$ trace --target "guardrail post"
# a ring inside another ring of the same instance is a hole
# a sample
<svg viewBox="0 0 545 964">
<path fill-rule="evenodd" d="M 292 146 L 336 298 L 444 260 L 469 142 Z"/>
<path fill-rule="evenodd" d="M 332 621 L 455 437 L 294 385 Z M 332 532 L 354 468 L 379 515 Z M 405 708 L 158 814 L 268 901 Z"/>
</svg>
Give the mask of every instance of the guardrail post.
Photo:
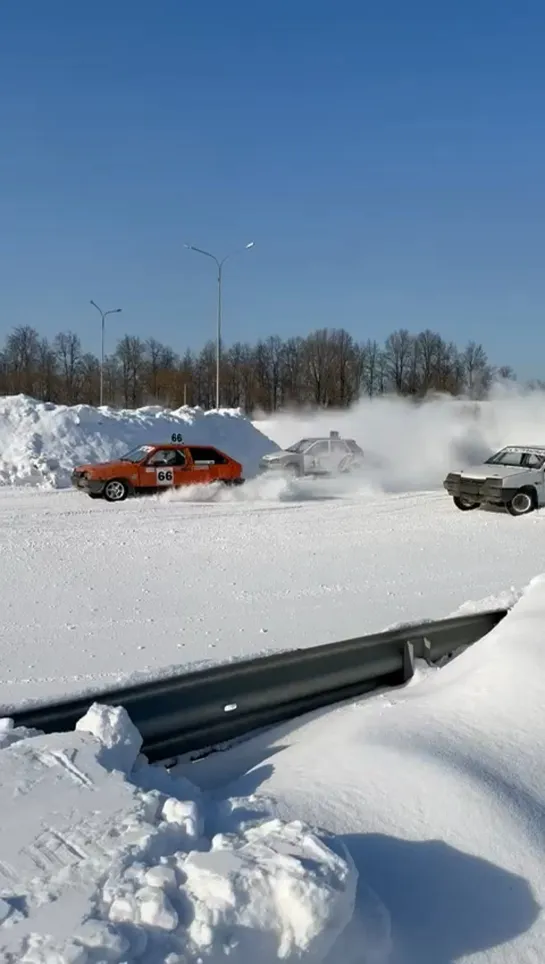
<svg viewBox="0 0 545 964">
<path fill-rule="evenodd" d="M 402 683 L 407 683 L 414 675 L 415 669 L 414 644 L 407 640 L 403 644 L 402 656 L 403 662 L 401 680 Z"/>
</svg>

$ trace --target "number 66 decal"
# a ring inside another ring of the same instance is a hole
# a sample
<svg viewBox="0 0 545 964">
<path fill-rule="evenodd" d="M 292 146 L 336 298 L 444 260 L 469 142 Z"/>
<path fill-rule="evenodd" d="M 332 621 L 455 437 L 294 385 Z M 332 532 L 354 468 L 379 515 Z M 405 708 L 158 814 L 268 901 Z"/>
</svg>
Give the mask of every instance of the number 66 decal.
<svg viewBox="0 0 545 964">
<path fill-rule="evenodd" d="M 157 485 L 161 485 L 166 486 L 173 484 L 173 471 L 170 469 L 158 469 L 156 473 L 156 477 Z"/>
</svg>

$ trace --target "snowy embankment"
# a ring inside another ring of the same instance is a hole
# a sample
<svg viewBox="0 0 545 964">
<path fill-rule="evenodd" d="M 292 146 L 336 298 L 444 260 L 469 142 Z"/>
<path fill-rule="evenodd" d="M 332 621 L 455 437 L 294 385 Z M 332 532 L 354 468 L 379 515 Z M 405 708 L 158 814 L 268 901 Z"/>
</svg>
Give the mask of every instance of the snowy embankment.
<svg viewBox="0 0 545 964">
<path fill-rule="evenodd" d="M 287 819 L 293 814 L 314 825 L 326 827 L 348 847 L 360 875 L 355 915 L 330 960 L 330 964 L 452 964 L 461 960 L 479 964 L 542 964 L 545 935 L 545 575 L 534 580 L 509 615 L 489 635 L 442 669 L 421 671 L 406 687 L 308 717 L 299 723 L 287 724 L 200 764 L 194 773 L 201 789 L 231 796 L 254 790 L 253 813 Z M 393 957 L 386 955 L 392 940 Z"/>
<path fill-rule="evenodd" d="M 541 964 L 545 933 L 545 632 L 545 578 L 535 579 L 511 612 L 490 635 L 442 669 L 421 671 L 407 686 L 287 723 L 197 764 L 180 764 L 169 773 L 140 756 L 140 737 L 122 710 L 94 706 L 72 734 L 33 735 L 4 727 L 0 733 L 0 855 L 0 959 L 8 964 L 94 964 L 101 962 L 200 964 L 324 961 L 328 964 L 448 964 L 466 959 L 476 964 Z"/>
<path fill-rule="evenodd" d="M 4 964 L 89 964 L 137 961 L 141 964 L 216 964 L 227 959 L 233 964 L 321 961 L 352 916 L 357 878 L 354 866 L 342 846 L 332 846 L 298 822 L 262 819 L 245 826 L 251 801 L 225 801 L 218 806 L 184 777 L 173 778 L 163 767 L 149 765 L 139 753 L 142 739 L 123 710 L 95 705 L 79 723 L 75 733 L 44 736 L 11 729 L 5 720 L 0 736 L 0 856 L 0 958 Z"/>
<path fill-rule="evenodd" d="M 71 407 L 39 402 L 24 395 L 0 397 L 0 484 L 30 485 L 60 488 L 70 486 L 70 475 L 74 465 L 111 459 L 142 443 L 170 441 L 172 433 L 181 433 L 187 442 L 215 445 L 241 462 L 248 478 L 254 474 L 261 456 L 277 447 L 237 410 L 205 411 L 184 407 L 174 411 L 157 406 L 150 406 L 133 411 L 95 408 L 81 405 Z"/>
</svg>

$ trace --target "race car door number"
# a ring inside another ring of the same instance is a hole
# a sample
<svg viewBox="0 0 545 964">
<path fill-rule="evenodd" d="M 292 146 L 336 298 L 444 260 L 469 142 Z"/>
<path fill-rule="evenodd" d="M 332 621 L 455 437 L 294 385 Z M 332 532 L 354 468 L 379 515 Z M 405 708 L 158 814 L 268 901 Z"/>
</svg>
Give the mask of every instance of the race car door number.
<svg viewBox="0 0 545 964">
<path fill-rule="evenodd" d="M 174 474 L 172 469 L 161 468 L 156 470 L 156 482 L 158 486 L 168 486 L 173 485 L 174 481 Z"/>
</svg>

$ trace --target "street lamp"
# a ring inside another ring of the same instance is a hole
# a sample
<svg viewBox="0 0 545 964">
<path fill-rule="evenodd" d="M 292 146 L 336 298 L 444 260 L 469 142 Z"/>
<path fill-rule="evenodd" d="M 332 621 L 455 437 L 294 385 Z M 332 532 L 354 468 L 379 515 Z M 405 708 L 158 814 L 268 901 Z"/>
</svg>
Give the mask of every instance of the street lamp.
<svg viewBox="0 0 545 964">
<path fill-rule="evenodd" d="M 103 384 L 104 362 L 104 350 L 105 328 L 105 319 L 107 315 L 114 313 L 118 313 L 122 311 L 122 308 L 113 309 L 103 312 L 95 302 L 92 299 L 90 302 L 99 312 L 101 316 L 101 353 L 100 376 L 100 408 L 103 404 Z"/>
<path fill-rule="evenodd" d="M 190 244 L 184 244 L 184 247 L 212 259 L 216 263 L 218 270 L 218 294 L 217 317 L 216 358 L 216 409 L 219 410 L 220 404 L 220 368 L 221 346 L 222 306 L 222 271 L 224 263 L 233 255 L 254 247 L 254 243 L 252 240 L 242 248 L 234 251 L 227 255 L 221 260 L 211 253 L 207 251 Z"/>
</svg>

